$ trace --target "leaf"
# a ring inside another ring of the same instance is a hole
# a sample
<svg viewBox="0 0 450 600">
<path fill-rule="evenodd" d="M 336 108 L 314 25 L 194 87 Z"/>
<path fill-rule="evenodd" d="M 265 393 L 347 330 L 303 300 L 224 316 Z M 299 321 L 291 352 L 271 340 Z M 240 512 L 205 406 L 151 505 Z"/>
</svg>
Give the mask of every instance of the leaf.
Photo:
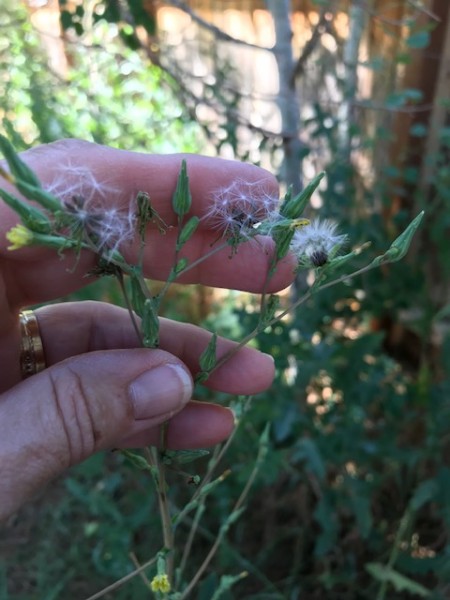
<svg viewBox="0 0 450 600">
<path fill-rule="evenodd" d="M 321 528 L 321 532 L 316 539 L 314 552 L 317 557 L 321 557 L 336 547 L 337 540 L 339 529 L 336 515 L 336 511 L 332 505 L 328 497 L 324 494 L 321 499 L 320 499 L 314 512 L 314 518 Z"/>
<path fill-rule="evenodd" d="M 235 576 L 229 575 L 225 575 L 221 576 L 219 584 L 210 600 L 219 600 L 225 592 L 226 592 L 235 584 L 244 578 L 248 576 L 248 573 L 245 571 Z"/>
<path fill-rule="evenodd" d="M 430 479 L 422 482 L 416 489 L 409 503 L 409 507 L 414 511 L 418 510 L 425 504 L 431 500 L 436 496 L 438 489 L 438 485 L 434 479 Z"/>
<path fill-rule="evenodd" d="M 195 449 L 193 450 L 165 450 L 162 454 L 162 462 L 169 465 L 176 464 L 187 464 L 204 457 L 210 454 L 209 450 L 199 449 Z"/>
<path fill-rule="evenodd" d="M 414 49 L 421 49 L 425 48 L 429 45 L 430 41 L 430 32 L 423 30 L 416 32 L 412 34 L 406 39 L 406 43 L 409 48 Z"/>
<path fill-rule="evenodd" d="M 385 583 L 390 583 L 398 593 L 403 591 L 423 597 L 430 597 L 430 591 L 420 584 L 417 583 L 391 568 L 380 563 L 367 563 L 365 567 L 368 573 L 376 580 Z"/>
<path fill-rule="evenodd" d="M 314 441 L 308 438 L 304 438 L 297 443 L 296 448 L 293 454 L 292 459 L 293 461 L 298 462 L 303 461 L 305 464 L 307 469 L 316 475 L 319 481 L 324 481 L 326 476 L 326 468 L 319 451 Z"/>
</svg>

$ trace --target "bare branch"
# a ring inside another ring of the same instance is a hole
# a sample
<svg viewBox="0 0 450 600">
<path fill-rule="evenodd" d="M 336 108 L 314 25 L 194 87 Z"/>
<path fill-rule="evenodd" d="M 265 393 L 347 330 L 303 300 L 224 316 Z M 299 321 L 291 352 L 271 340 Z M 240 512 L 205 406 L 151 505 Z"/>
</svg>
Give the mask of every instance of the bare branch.
<svg viewBox="0 0 450 600">
<path fill-rule="evenodd" d="M 319 20 L 312 33 L 311 37 L 304 46 L 303 50 L 294 67 L 291 82 L 292 85 L 297 78 L 302 76 L 307 62 L 312 53 L 316 47 L 320 37 L 321 31 L 327 22 L 326 15 L 327 11 L 326 9 L 322 9 Z"/>
<path fill-rule="evenodd" d="M 271 48 L 261 46 L 250 43 L 238 38 L 236 38 L 224 32 L 223 30 L 202 18 L 182 0 L 170 0 L 169 3 L 172 6 L 181 10 L 190 16 L 194 22 L 214 35 L 216 39 L 227 42 L 259 50 L 264 50 L 271 51 Z"/>
</svg>

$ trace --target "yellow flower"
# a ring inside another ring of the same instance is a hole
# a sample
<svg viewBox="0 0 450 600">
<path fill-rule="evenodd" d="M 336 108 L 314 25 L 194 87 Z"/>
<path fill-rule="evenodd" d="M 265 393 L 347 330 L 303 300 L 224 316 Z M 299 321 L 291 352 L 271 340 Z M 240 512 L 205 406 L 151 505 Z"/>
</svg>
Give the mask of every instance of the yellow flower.
<svg viewBox="0 0 450 600">
<path fill-rule="evenodd" d="M 171 586 L 167 574 L 157 574 L 152 580 L 150 584 L 151 590 L 154 592 L 158 592 L 167 593 L 171 591 Z"/>
<path fill-rule="evenodd" d="M 294 219 L 290 225 L 291 230 L 292 229 L 299 230 L 306 226 L 310 225 L 310 220 L 303 218 L 297 218 L 299 219 Z"/>
<path fill-rule="evenodd" d="M 31 244 L 33 240 L 33 233 L 23 225 L 20 224 L 15 226 L 5 234 L 7 239 L 12 244 L 6 249 L 11 250 L 15 250 Z"/>
</svg>

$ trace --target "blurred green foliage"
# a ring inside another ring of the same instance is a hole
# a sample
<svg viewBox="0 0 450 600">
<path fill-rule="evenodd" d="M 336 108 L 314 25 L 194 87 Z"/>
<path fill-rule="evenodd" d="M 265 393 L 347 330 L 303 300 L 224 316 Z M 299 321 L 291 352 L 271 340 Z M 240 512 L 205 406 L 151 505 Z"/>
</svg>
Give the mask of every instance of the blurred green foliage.
<svg viewBox="0 0 450 600">
<path fill-rule="evenodd" d="M 450 149 L 449 129 L 442 129 L 439 153 L 425 158 L 433 164 L 426 193 L 418 185 L 421 167 L 388 165 L 375 183 L 364 186 L 362 209 L 358 170 L 337 156 L 338 122 L 319 105 L 307 125 L 310 135 L 319 139 L 329 155 L 321 216 L 336 219 L 353 244 L 370 239 L 373 256 L 384 250 L 412 217 L 403 209 L 387 222 L 382 213 L 393 194 L 413 195 L 416 206 L 426 209 L 426 230 L 408 259 L 329 289 L 310 299 L 290 318 L 268 329 L 258 341 L 260 349 L 275 356 L 278 377 L 270 390 L 256 399 L 221 467 L 233 470 L 209 503 L 190 556 L 186 574 L 194 574 L 252 470 L 260 432 L 271 422 L 271 447 L 244 516 L 234 525 L 194 598 L 210 600 L 222 574 L 249 572 L 224 598 L 279 599 L 339 599 L 376 600 L 421 597 L 442 600 L 450 594 L 450 466 L 448 462 L 450 409 L 450 336 L 447 328 L 449 307 L 436 302 L 428 273 L 437 265 L 442 285 L 449 279 L 450 173 L 447 156 Z M 37 36 L 22 10 L 12 4 L 1 16 L 3 26 L 14 21 L 17 27 L 8 27 L 8 45 L 0 39 L 2 67 L 0 103 L 3 128 L 18 148 L 70 135 L 127 148 L 151 151 L 198 150 L 196 130 L 164 83 L 164 76 L 131 48 L 134 31 L 121 22 L 115 29 L 102 20 L 95 27 L 92 48 L 71 46 L 73 63 L 68 79 L 62 82 L 48 71 Z M 151 479 L 115 453 L 93 457 L 51 487 L 39 502 L 25 508 L 7 530 L 0 547 L 5 566 L 0 572 L 0 598 L 22 600 L 86 597 L 134 569 L 129 554 L 134 551 L 142 564 L 161 546 Z M 233 294 L 203 321 L 209 327 L 237 339 L 257 323 L 250 299 Z M 104 597 L 129 600 L 146 597 L 145 584 L 137 577 Z M 192 492 L 186 478 L 174 475 L 171 491 L 176 505 L 181 506 Z M 385 104 L 397 108 L 420 95 L 420 90 L 392 91 Z M 165 313 L 182 319 L 193 299 L 186 291 L 181 304 L 176 298 Z M 425 29 L 407 38 L 411 50 L 426 47 L 430 37 Z M 103 282 L 80 297 L 112 298 L 109 286 Z M 361 145 L 386 143 L 390 132 L 378 129 L 371 140 L 361 140 Z M 83 14 L 64 13 L 65 24 L 80 30 Z M 292 292 L 297 298 L 306 289 L 307 283 L 300 278 Z M 427 127 L 413 124 L 412 135 L 427 136 Z M 105 20 L 118 21 L 111 1 Z M 212 394 L 199 386 L 197 397 L 212 400 Z M 186 470 L 202 473 L 205 459 Z M 187 533 L 180 527 L 180 548 Z M 436 343 L 436 328 L 443 334 Z M 213 398 L 228 404 L 228 397 Z"/>
</svg>

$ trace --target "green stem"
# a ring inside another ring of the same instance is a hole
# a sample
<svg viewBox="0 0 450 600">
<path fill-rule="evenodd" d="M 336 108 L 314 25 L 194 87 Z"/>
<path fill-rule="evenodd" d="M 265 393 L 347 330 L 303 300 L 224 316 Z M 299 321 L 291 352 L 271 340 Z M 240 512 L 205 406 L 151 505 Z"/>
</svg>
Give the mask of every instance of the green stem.
<svg viewBox="0 0 450 600">
<path fill-rule="evenodd" d="M 166 469 L 160 458 L 159 454 L 160 450 L 155 447 L 144 449 L 149 463 L 153 468 L 155 472 L 156 485 L 158 498 L 159 509 L 161 520 L 164 544 L 164 548 L 166 553 L 166 565 L 169 582 L 173 585 L 174 567 L 174 536 L 167 492 Z"/>
<path fill-rule="evenodd" d="M 208 371 L 208 375 L 223 365 L 243 347 L 260 334 L 266 328 L 273 325 L 298 308 L 302 304 L 311 298 L 316 292 L 329 288 L 349 279 L 368 271 L 377 266 L 370 264 L 349 275 L 343 275 L 333 280 L 318 287 L 314 284 L 312 288 L 286 309 L 274 317 L 269 321 L 263 324 L 259 323 L 252 331 L 217 361 L 213 368 Z"/>
<path fill-rule="evenodd" d="M 142 333 L 136 319 L 136 316 L 134 312 L 124 280 L 122 271 L 119 271 L 116 276 L 118 280 L 126 305 L 134 329 L 141 346 L 144 346 L 144 343 Z"/>
</svg>

